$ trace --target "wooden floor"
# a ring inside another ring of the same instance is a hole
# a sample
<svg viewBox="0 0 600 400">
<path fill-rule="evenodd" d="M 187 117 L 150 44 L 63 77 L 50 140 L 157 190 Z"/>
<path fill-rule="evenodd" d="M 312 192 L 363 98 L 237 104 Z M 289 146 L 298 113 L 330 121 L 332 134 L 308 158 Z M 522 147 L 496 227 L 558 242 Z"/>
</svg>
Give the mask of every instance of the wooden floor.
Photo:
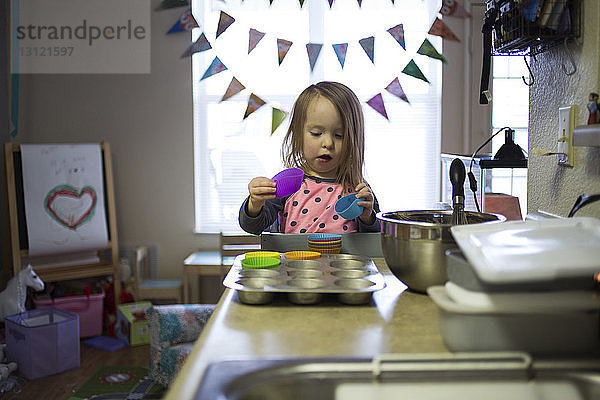
<svg viewBox="0 0 600 400">
<path fill-rule="evenodd" d="M 95 349 L 83 344 L 83 340 L 80 345 L 80 368 L 43 378 L 31 381 L 21 380 L 24 384 L 21 392 L 17 394 L 12 392 L 0 394 L 0 399 L 45 400 L 65 400 L 80 386 L 90 377 L 97 368 L 103 365 L 126 366 L 148 366 L 149 356 L 149 345 L 144 345 L 132 347 L 127 346 L 113 352 Z"/>
</svg>

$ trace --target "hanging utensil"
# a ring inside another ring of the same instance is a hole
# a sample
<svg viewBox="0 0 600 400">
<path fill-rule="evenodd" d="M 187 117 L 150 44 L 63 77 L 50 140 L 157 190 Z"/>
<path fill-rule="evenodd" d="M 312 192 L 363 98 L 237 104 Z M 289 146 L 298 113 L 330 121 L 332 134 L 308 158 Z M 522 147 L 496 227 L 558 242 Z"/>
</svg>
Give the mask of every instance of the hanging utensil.
<svg viewBox="0 0 600 400">
<path fill-rule="evenodd" d="M 568 215 L 569 218 L 573 217 L 576 212 L 581 208 L 586 205 L 594 202 L 600 200 L 600 194 L 596 194 L 590 195 L 581 194 L 577 199 L 574 205 L 570 211 Z"/>
<path fill-rule="evenodd" d="M 468 223 L 464 209 L 464 204 L 465 200 L 464 193 L 464 189 L 465 175 L 466 175 L 464 163 L 458 158 L 455 158 L 451 164 L 449 173 L 452 186 L 452 198 L 453 204 L 452 225 L 463 225 Z"/>
</svg>

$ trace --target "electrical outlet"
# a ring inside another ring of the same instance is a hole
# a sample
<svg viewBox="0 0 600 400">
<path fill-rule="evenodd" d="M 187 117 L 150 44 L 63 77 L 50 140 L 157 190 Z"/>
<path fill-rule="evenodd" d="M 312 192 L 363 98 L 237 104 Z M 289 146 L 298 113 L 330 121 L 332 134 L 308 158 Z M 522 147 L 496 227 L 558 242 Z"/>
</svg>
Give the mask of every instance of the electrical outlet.
<svg viewBox="0 0 600 400">
<path fill-rule="evenodd" d="M 573 147 L 572 143 L 574 123 L 575 105 L 559 108 L 559 118 L 558 141 L 558 148 L 557 152 L 562 154 L 558 154 L 558 164 L 565 166 L 573 166 Z"/>
</svg>

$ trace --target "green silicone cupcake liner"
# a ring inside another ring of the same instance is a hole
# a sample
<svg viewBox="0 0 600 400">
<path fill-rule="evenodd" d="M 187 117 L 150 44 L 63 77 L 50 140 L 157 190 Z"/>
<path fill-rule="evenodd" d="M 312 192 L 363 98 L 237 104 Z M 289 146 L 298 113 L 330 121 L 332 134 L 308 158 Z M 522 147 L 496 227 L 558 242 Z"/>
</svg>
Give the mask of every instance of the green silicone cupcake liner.
<svg viewBox="0 0 600 400">
<path fill-rule="evenodd" d="M 242 260 L 242 267 L 250 269 L 263 269 L 274 268 L 280 265 L 280 259 L 275 258 L 271 257 L 250 257 Z"/>
</svg>

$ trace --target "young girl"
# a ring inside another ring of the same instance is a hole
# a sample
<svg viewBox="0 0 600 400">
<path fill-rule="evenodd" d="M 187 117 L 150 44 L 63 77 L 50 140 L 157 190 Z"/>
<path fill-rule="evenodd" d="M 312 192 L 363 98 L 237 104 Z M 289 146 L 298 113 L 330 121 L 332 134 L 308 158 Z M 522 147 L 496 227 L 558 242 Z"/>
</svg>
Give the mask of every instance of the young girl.
<svg viewBox="0 0 600 400">
<path fill-rule="evenodd" d="M 239 219 L 240 226 L 248 233 L 259 234 L 271 227 L 272 231 L 287 233 L 305 233 L 324 232 L 328 233 L 373 232 L 380 230 L 380 224 L 374 214 L 379 211 L 379 205 L 369 186 L 363 180 L 362 173 L 364 158 L 364 120 L 360 102 L 351 89 L 338 82 L 320 82 L 305 89 L 295 102 L 289 127 L 283 142 L 282 154 L 284 166 L 301 168 L 305 173 L 303 183 L 298 191 L 284 198 L 275 198 L 276 182 L 266 177 L 254 177 L 248 185 L 249 195 L 240 208 Z M 347 193 L 356 193 L 357 198 L 365 198 L 357 203 L 364 208 L 363 213 L 354 220 L 345 220 L 334 211 L 335 202 Z"/>
</svg>

